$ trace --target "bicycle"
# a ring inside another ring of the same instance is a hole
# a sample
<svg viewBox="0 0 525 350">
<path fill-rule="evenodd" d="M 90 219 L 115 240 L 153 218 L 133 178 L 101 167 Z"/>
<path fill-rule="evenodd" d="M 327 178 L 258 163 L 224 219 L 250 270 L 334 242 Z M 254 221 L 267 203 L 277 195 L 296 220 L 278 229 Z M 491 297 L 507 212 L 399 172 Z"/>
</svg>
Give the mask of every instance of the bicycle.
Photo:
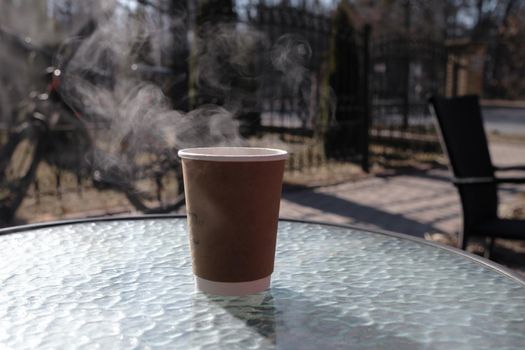
<svg viewBox="0 0 525 350">
<path fill-rule="evenodd" d="M 176 149 L 159 151 L 153 147 L 144 150 L 125 152 L 123 163 L 127 167 L 109 166 L 100 167 L 94 160 L 114 157 L 103 150 L 97 147 L 90 134 L 86 122 L 78 118 L 82 111 L 72 109 L 63 99 L 59 92 L 61 70 L 49 66 L 46 70 L 47 91 L 39 94 L 32 93 L 15 111 L 19 125 L 9 131 L 7 142 L 0 151 L 0 222 L 10 222 L 21 204 L 35 178 L 39 163 L 45 162 L 58 168 L 75 172 L 79 183 L 83 177 L 90 177 L 94 186 L 98 189 L 112 189 L 124 194 L 133 207 L 144 213 L 167 213 L 178 209 L 185 204 L 180 160 L 176 157 Z M 121 143 L 121 149 L 125 149 L 131 135 L 127 135 Z M 38 52 L 42 50 L 28 47 L 27 43 L 23 42 L 23 46 L 27 51 Z"/>
</svg>

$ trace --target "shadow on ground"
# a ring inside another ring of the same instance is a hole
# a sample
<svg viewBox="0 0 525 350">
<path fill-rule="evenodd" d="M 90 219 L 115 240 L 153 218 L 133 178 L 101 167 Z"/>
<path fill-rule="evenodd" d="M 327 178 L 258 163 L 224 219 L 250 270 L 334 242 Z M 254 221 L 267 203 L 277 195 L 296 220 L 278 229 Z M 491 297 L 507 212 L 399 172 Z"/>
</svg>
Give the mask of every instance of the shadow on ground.
<svg viewBox="0 0 525 350">
<path fill-rule="evenodd" d="M 282 198 L 291 202 L 347 218 L 353 223 L 358 224 L 372 225 L 385 230 L 398 232 L 420 237 L 423 237 L 426 232 L 442 232 L 431 224 L 422 223 L 406 217 L 402 215 L 390 213 L 373 207 L 360 204 L 341 198 L 331 194 L 311 191 L 306 194 L 299 192 L 284 193 Z"/>
</svg>

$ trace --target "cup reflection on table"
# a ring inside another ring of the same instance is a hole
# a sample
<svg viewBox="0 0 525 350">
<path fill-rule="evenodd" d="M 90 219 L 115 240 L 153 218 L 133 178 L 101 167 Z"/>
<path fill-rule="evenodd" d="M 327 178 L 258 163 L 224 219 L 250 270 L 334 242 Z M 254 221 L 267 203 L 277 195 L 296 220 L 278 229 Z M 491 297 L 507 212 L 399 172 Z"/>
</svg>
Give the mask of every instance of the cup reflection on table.
<svg viewBox="0 0 525 350">
<path fill-rule="evenodd" d="M 274 348 L 276 344 L 276 311 L 274 305 L 274 299 L 270 289 L 263 292 L 237 297 L 212 295 L 201 293 L 195 293 L 192 298 L 191 328 L 189 334 L 189 347 L 199 348 L 213 337 L 213 348 L 229 348 L 233 343 L 248 348 Z M 225 337 L 220 334 L 231 334 Z M 216 331 L 210 333 L 210 329 Z M 232 330 L 235 330 L 233 335 Z"/>
<path fill-rule="evenodd" d="M 259 292 L 268 288 L 274 264 L 276 237 L 283 175 L 288 152 L 274 149 L 243 147 L 213 147 L 185 149 L 178 152 L 182 161 L 193 269 L 198 289 L 211 294 L 237 296 L 245 295 Z"/>
</svg>

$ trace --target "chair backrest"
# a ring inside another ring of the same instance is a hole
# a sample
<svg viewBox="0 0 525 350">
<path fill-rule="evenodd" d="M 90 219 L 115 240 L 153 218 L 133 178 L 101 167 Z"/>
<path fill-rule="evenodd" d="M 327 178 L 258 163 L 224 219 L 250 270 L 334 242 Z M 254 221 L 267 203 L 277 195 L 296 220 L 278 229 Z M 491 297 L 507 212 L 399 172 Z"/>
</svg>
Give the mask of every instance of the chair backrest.
<svg viewBox="0 0 525 350">
<path fill-rule="evenodd" d="M 434 97 L 429 100 L 434 108 L 442 138 L 444 143 L 454 175 L 459 178 L 472 177 L 494 177 L 494 171 L 489 152 L 480 109 L 479 100 L 477 96 L 464 96 L 451 98 Z"/>
<path fill-rule="evenodd" d="M 489 151 L 486 135 L 484 129 L 478 96 L 464 96 L 451 98 L 433 97 L 429 100 L 438 123 L 442 144 L 448 156 L 453 175 L 457 178 L 494 178 L 494 170 Z M 485 183 L 473 185 L 458 185 L 463 207 L 465 226 L 473 225 L 484 219 L 489 219 L 497 217 L 497 208 L 498 204 L 496 183 Z"/>
</svg>

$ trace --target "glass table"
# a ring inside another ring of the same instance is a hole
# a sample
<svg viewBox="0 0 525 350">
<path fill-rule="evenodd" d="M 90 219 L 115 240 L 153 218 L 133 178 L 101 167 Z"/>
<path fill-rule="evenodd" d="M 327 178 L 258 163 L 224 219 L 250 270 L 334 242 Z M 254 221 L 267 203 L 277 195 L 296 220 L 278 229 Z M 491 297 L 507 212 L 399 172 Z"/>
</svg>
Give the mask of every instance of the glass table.
<svg viewBox="0 0 525 350">
<path fill-rule="evenodd" d="M 240 298 L 215 297 L 194 290 L 185 217 L 159 216 L 57 223 L 0 230 L 0 348 L 26 349 L 43 348 L 100 348 L 105 349 L 156 348 L 177 349 L 206 348 L 243 349 L 327 349 L 345 348 L 381 349 L 523 349 L 525 345 L 525 282 L 487 261 L 462 252 L 400 235 L 368 231 L 359 228 L 280 220 L 275 268 L 270 289 L 262 293 Z"/>
</svg>

